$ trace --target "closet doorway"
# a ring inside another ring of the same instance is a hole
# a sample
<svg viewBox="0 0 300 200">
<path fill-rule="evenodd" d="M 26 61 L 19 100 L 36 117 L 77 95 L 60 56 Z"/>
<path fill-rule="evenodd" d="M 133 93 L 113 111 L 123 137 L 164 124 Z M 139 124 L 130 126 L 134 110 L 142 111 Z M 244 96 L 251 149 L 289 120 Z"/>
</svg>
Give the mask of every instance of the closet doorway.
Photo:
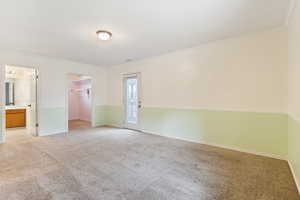
<svg viewBox="0 0 300 200">
<path fill-rule="evenodd" d="M 92 78 L 88 76 L 73 74 L 69 74 L 67 75 L 68 81 L 68 124 L 69 130 L 81 129 L 90 128 L 92 127 L 92 91 Z"/>
</svg>

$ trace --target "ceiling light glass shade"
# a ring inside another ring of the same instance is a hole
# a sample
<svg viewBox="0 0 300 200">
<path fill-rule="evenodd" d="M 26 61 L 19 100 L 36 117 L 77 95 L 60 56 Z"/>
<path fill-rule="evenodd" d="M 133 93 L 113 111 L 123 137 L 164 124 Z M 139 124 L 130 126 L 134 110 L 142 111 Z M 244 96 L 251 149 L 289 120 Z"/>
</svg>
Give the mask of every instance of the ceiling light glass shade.
<svg viewBox="0 0 300 200">
<path fill-rule="evenodd" d="M 96 32 L 99 39 L 105 41 L 111 39 L 112 35 L 111 33 L 107 31 L 101 31 L 103 30 L 99 31 Z"/>
</svg>

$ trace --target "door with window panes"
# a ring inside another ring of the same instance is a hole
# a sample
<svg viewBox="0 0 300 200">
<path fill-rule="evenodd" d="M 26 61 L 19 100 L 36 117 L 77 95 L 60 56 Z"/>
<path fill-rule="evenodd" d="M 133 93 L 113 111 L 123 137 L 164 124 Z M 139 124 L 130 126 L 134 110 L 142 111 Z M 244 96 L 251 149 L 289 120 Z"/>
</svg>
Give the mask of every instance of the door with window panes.
<svg viewBox="0 0 300 200">
<path fill-rule="evenodd" d="M 135 74 L 125 75 L 124 78 L 124 107 L 125 112 L 124 127 L 127 128 L 134 129 L 138 130 L 139 120 L 139 112 L 141 107 L 140 94 L 140 77 L 139 72 Z"/>
</svg>

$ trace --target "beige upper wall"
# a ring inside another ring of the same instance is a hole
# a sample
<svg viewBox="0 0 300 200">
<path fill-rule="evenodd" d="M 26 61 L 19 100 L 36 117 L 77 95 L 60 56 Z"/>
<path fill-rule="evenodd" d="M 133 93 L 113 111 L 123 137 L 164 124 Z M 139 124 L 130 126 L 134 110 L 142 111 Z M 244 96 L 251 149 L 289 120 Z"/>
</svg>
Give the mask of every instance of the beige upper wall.
<svg viewBox="0 0 300 200">
<path fill-rule="evenodd" d="M 135 72 L 142 72 L 142 95 L 143 105 L 146 106 L 211 109 L 266 112 L 286 112 L 287 68 L 287 44 L 286 40 L 287 32 L 283 28 L 259 33 L 250 34 L 235 38 L 214 42 L 194 48 L 179 51 L 148 59 L 116 66 L 107 69 L 90 65 L 72 62 L 65 60 L 50 58 L 34 55 L 24 54 L 19 52 L 5 51 L 0 51 L 0 66 L 7 64 L 32 67 L 38 67 L 40 74 L 40 80 L 41 96 L 40 103 L 42 107 L 64 107 L 66 103 L 66 73 L 77 73 L 93 77 L 93 85 L 96 92 L 95 99 L 96 105 L 113 104 L 111 105 L 122 104 L 122 73 Z"/>
<path fill-rule="evenodd" d="M 217 110 L 252 111 L 259 112 L 286 112 L 287 90 L 287 31 L 284 28 L 280 29 L 246 35 L 236 38 L 209 43 L 195 48 L 187 49 L 148 59 L 124 64 L 109 68 L 108 87 L 108 102 L 113 105 L 122 104 L 122 73 L 137 72 L 142 72 L 142 100 L 144 106 L 187 108 L 199 108 Z"/>
<path fill-rule="evenodd" d="M 26 54 L 18 52 L 10 51 L 0 51 L 0 66 L 3 67 L 6 65 L 33 67 L 37 68 L 39 71 L 39 76 L 40 96 L 39 103 L 42 108 L 66 107 L 67 89 L 67 73 L 73 73 L 80 74 L 89 76 L 93 78 L 93 91 L 95 95 L 95 105 L 103 105 L 107 103 L 107 97 L 106 84 L 107 80 L 106 69 L 101 67 L 79 63 L 73 62 L 66 60 L 52 58 L 35 55 Z"/>
</svg>

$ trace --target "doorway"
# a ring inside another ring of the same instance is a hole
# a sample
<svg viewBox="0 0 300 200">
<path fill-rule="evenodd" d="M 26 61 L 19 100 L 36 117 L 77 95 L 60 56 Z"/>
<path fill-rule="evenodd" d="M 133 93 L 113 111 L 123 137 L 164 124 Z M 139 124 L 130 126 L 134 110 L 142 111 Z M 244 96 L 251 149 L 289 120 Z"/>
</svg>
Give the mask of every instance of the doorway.
<svg viewBox="0 0 300 200">
<path fill-rule="evenodd" d="M 123 89 L 124 99 L 123 103 L 124 105 L 125 110 L 124 125 L 125 128 L 137 130 L 139 129 L 139 120 L 141 104 L 140 95 L 140 73 L 136 73 L 132 74 L 124 75 L 123 83 L 124 85 Z"/>
<path fill-rule="evenodd" d="M 37 106 L 37 82 L 38 74 L 37 70 L 33 68 L 16 66 L 6 65 L 4 72 L 4 100 L 3 104 L 5 109 L 3 120 L 5 121 L 3 124 L 3 138 L 7 140 L 16 140 L 28 137 L 29 136 L 38 136 L 38 129 Z"/>
<path fill-rule="evenodd" d="M 82 129 L 87 128 L 91 128 L 92 126 L 92 78 L 88 76 L 74 74 L 70 74 L 67 76 L 68 80 L 68 116 L 68 124 L 69 130 Z"/>
</svg>

